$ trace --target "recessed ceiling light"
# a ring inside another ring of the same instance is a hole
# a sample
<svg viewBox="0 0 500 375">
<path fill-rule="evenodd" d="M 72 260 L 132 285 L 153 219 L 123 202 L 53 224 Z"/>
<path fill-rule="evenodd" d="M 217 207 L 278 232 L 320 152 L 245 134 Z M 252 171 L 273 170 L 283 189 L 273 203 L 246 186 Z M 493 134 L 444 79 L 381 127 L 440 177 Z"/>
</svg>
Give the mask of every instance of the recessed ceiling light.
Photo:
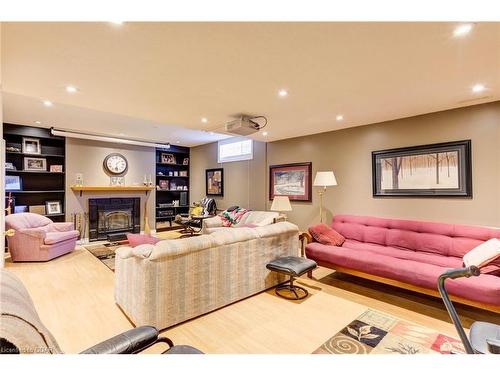
<svg viewBox="0 0 500 375">
<path fill-rule="evenodd" d="M 202 118 L 201 119 L 202 124 L 203 123 L 207 123 L 208 121 L 208 119 L 204 117 Z"/>
<path fill-rule="evenodd" d="M 181 142 L 178 140 L 175 142 L 178 144 Z"/>
<path fill-rule="evenodd" d="M 281 97 L 286 97 L 288 95 L 288 91 L 284 89 L 282 89 L 278 91 L 278 95 Z"/>
<path fill-rule="evenodd" d="M 77 87 L 70 85 L 69 85 L 65 87 L 65 90 L 69 93 L 76 93 L 78 91 Z"/>
<path fill-rule="evenodd" d="M 53 106 L 53 103 L 52 102 L 48 100 L 44 100 L 43 103 L 44 106 L 49 107 Z"/>
<path fill-rule="evenodd" d="M 266 132 L 265 130 L 262 134 L 263 136 L 267 136 L 268 134 L 267 130 Z"/>
<path fill-rule="evenodd" d="M 110 23 L 117 25 L 121 25 L 125 22 L 123 21 L 110 21 Z"/>
<path fill-rule="evenodd" d="M 34 121 L 36 125 L 37 124 L 41 124 L 41 121 Z"/>
<path fill-rule="evenodd" d="M 458 37 L 464 36 L 468 34 L 469 34 L 473 27 L 473 24 L 471 23 L 467 23 L 463 24 L 456 26 L 453 32 L 453 36 Z"/>
<path fill-rule="evenodd" d="M 485 90 L 485 86 L 482 84 L 475 84 L 472 88 L 472 92 L 475 93 L 479 93 Z"/>
<path fill-rule="evenodd" d="M 342 121 L 344 118 L 344 116 L 342 115 L 337 115 L 336 118 L 337 121 Z"/>
</svg>

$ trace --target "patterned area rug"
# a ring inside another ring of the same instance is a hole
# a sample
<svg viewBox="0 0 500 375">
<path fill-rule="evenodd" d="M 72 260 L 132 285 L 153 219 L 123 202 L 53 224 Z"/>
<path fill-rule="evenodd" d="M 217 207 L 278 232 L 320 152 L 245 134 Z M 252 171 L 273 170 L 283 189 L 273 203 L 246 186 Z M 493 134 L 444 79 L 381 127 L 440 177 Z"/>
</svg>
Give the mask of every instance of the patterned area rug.
<svg viewBox="0 0 500 375">
<path fill-rule="evenodd" d="M 114 272 L 115 268 L 115 251 L 120 247 L 129 245 L 126 241 L 122 243 L 111 243 L 107 244 L 89 245 L 83 247 L 87 250 L 93 255 L 97 258 L 111 270 Z"/>
<path fill-rule="evenodd" d="M 447 336 L 425 327 L 414 324 L 374 310 L 369 309 L 318 348 L 313 354 L 449 354 L 453 352 L 464 353 L 464 348 L 458 339 Z"/>
</svg>

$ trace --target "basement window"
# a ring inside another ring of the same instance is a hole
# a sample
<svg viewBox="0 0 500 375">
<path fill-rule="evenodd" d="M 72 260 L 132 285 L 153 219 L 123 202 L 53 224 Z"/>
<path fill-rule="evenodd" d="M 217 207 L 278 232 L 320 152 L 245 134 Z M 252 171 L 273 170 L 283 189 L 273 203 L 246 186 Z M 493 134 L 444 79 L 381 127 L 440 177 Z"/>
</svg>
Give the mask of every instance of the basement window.
<svg viewBox="0 0 500 375">
<path fill-rule="evenodd" d="M 253 160 L 253 140 L 244 138 L 238 137 L 219 141 L 218 144 L 218 163 L 232 162 L 236 161 L 249 160 Z"/>
</svg>

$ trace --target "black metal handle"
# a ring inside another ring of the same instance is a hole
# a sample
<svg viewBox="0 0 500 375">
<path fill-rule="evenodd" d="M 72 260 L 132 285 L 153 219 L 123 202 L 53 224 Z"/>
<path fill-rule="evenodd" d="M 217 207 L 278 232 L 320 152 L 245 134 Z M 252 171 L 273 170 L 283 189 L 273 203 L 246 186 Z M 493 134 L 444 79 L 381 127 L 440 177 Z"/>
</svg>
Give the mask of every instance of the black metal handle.
<svg viewBox="0 0 500 375">
<path fill-rule="evenodd" d="M 454 279 L 464 277 L 479 276 L 480 274 L 480 269 L 475 266 L 471 266 L 469 267 L 454 269 L 449 270 L 442 274 L 440 278 L 448 279 L 446 278 Z"/>
<path fill-rule="evenodd" d="M 479 268 L 475 266 L 468 267 L 448 270 L 438 277 L 438 289 L 447 310 L 450 316 L 464 346 L 465 350 L 468 354 L 475 354 L 475 353 L 462 326 L 461 322 L 448 294 L 445 287 L 445 283 L 446 279 L 454 279 L 462 277 L 480 276 L 480 272 Z"/>
</svg>

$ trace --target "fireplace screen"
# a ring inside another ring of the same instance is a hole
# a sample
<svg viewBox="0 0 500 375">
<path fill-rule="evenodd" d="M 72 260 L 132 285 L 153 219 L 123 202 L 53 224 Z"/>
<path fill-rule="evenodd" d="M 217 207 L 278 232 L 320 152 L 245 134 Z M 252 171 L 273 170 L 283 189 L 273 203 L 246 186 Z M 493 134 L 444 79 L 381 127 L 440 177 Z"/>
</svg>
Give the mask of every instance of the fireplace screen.
<svg viewBox="0 0 500 375">
<path fill-rule="evenodd" d="M 101 198 L 99 199 L 89 199 L 89 237 L 90 241 L 102 240 L 119 239 L 121 235 L 124 239 L 126 233 L 140 233 L 140 198 Z"/>
<path fill-rule="evenodd" d="M 124 210 L 122 211 L 100 212 L 99 215 L 99 229 L 109 232 L 114 231 L 130 230 L 133 229 L 132 222 L 132 210 Z"/>
</svg>

